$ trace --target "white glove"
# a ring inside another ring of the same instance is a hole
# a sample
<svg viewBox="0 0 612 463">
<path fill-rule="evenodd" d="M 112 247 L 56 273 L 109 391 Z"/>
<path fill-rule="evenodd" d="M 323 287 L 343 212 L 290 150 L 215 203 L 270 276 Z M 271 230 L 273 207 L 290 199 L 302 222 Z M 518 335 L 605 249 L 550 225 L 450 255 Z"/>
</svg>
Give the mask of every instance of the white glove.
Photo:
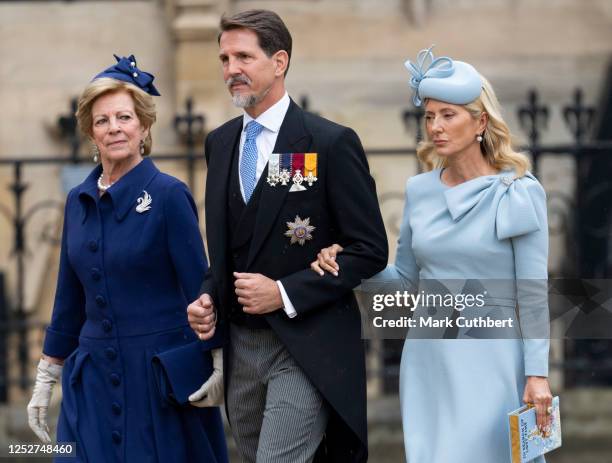
<svg viewBox="0 0 612 463">
<path fill-rule="evenodd" d="M 37 372 L 36 381 L 33 390 L 32 397 L 27 407 L 28 419 L 28 424 L 33 431 L 43 443 L 51 443 L 51 439 L 49 435 L 49 429 L 47 423 L 47 413 L 54 385 L 58 382 L 61 376 L 63 367 L 62 365 L 51 363 L 41 358 L 37 367 Z"/>
<path fill-rule="evenodd" d="M 223 403 L 223 359 L 222 348 L 211 350 L 211 353 L 213 361 L 213 372 L 206 382 L 196 391 L 189 396 L 189 400 L 192 405 L 198 407 L 209 407 L 218 406 Z"/>
</svg>

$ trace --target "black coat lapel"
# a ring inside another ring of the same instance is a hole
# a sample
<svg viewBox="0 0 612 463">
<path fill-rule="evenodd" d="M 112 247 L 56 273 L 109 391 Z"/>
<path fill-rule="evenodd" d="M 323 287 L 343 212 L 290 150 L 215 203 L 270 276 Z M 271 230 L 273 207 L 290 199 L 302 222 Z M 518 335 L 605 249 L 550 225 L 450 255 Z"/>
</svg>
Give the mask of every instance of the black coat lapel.
<svg viewBox="0 0 612 463">
<path fill-rule="evenodd" d="M 208 247 L 213 272 L 217 275 L 218 281 L 224 281 L 227 267 L 226 259 L 228 232 L 228 190 L 230 182 L 230 170 L 235 147 L 239 139 L 242 127 L 242 117 L 239 117 L 228 123 L 228 127 L 223 130 L 215 140 L 211 141 L 207 178 L 206 197 L 206 224 Z"/>
<path fill-rule="evenodd" d="M 281 186 L 271 187 L 263 177 L 264 182 L 256 220 L 247 264 L 247 268 L 251 265 L 275 222 L 279 212 L 289 190 L 289 186 Z M 308 152 L 312 143 L 312 137 L 307 131 L 304 125 L 303 112 L 292 100 L 279 131 L 273 153 Z"/>
</svg>

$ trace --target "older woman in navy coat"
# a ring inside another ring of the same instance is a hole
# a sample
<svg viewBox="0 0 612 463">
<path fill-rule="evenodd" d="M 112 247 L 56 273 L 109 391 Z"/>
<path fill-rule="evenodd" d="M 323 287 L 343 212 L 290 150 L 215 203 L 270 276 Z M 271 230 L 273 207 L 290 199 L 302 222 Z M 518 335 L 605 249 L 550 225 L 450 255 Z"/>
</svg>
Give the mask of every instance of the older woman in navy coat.
<svg viewBox="0 0 612 463">
<path fill-rule="evenodd" d="M 216 337 L 202 344 L 187 324 L 186 304 L 197 296 L 207 265 L 194 202 L 186 186 L 178 180 L 159 171 L 147 156 L 151 148 L 150 128 L 155 120 L 155 107 L 151 95 L 159 95 L 152 82 L 153 76 L 138 69 L 134 56 L 129 56 L 102 72 L 88 85 L 80 99 L 77 115 L 81 128 L 90 138 L 101 161 L 85 181 L 70 192 L 66 204 L 59 274 L 52 319 L 47 331 L 33 395 L 28 408 L 30 426 L 43 441 L 50 442 L 46 420 L 46 414 L 53 386 L 61 376 L 63 397 L 58 425 L 58 442 L 76 442 L 77 461 L 98 462 L 227 462 L 227 453 L 221 418 L 218 407 L 196 408 L 187 402 L 190 380 L 195 391 L 202 374 L 210 375 L 213 370 L 213 358 L 218 359 L 221 340 Z M 211 392 L 219 389 L 218 371 L 211 374 Z M 215 398 L 211 397 L 199 405 L 212 405 Z M 197 356 L 189 356 L 195 347 Z"/>
</svg>

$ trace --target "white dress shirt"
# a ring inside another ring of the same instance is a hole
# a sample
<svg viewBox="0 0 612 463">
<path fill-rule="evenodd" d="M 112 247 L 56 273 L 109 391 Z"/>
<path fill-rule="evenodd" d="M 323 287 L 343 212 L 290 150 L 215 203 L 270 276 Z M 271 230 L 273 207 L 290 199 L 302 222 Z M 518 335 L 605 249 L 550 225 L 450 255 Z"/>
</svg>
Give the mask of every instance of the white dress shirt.
<svg viewBox="0 0 612 463">
<path fill-rule="evenodd" d="M 254 119 L 244 111 L 243 117 L 243 128 L 241 133 L 239 149 L 239 166 L 242 160 L 243 150 L 246 137 L 246 127 L 249 122 L 253 120 L 265 127 L 256 138 L 256 143 L 258 154 L 255 183 L 257 184 L 274 149 L 280 128 L 290 104 L 290 99 L 286 91 L 282 98 L 255 119 Z M 283 309 L 290 318 L 296 317 L 297 313 L 286 292 L 281 282 L 276 281 L 280 291 L 283 303 Z M 245 198 L 244 189 L 240 175 L 240 189 L 244 200 Z"/>
</svg>

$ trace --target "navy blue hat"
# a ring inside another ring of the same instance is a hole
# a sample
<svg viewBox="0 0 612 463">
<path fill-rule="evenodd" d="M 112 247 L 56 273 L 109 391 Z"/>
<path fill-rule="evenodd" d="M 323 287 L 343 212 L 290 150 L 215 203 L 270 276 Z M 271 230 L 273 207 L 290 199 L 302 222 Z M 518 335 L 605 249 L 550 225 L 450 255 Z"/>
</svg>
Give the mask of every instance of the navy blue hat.
<svg viewBox="0 0 612 463">
<path fill-rule="evenodd" d="M 435 58 L 432 52 L 432 47 L 419 51 L 416 62 L 406 61 L 405 65 L 412 75 L 410 86 L 414 89 L 413 102 L 417 107 L 421 105 L 423 100 L 429 98 L 449 103 L 461 105 L 470 103 L 480 96 L 483 84 L 481 76 L 475 68 L 467 63 L 454 60 L 446 56 Z"/>
<path fill-rule="evenodd" d="M 133 84 L 147 93 L 154 96 L 161 96 L 153 84 L 154 76 L 151 74 L 138 69 L 134 55 L 130 55 L 128 58 L 124 57 L 120 58 L 116 55 L 114 56 L 118 63 L 106 69 L 94 77 L 94 80 L 100 78 L 107 77 L 127 82 Z"/>
</svg>

